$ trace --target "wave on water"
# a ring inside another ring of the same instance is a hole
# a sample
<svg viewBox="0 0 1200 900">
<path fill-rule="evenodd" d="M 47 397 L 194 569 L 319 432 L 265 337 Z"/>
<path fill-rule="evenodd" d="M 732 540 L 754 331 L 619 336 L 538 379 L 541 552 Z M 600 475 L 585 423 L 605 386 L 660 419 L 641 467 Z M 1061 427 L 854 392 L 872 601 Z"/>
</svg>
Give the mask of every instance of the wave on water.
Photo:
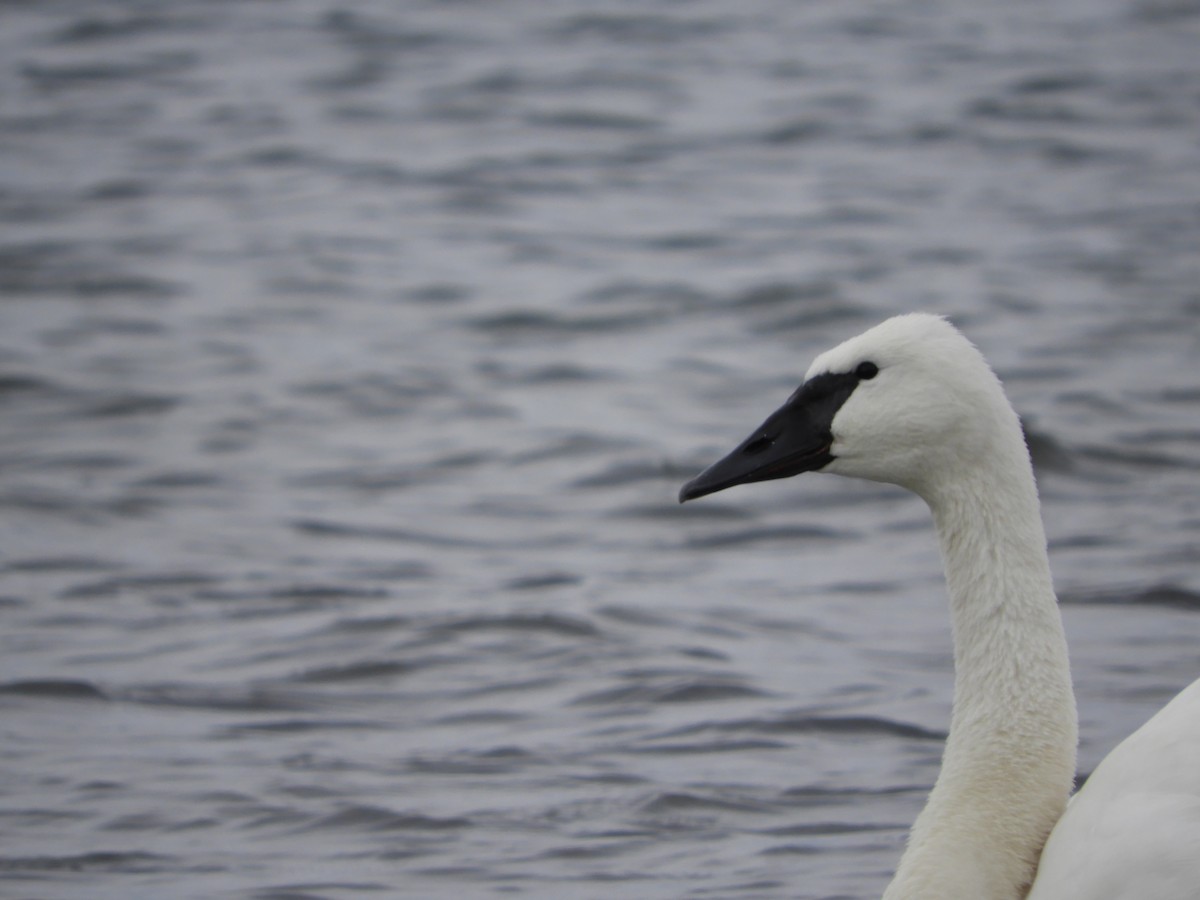
<svg viewBox="0 0 1200 900">
<path fill-rule="evenodd" d="M 925 506 L 891 488 L 810 475 L 679 507 L 677 489 L 793 392 L 815 354 L 893 313 L 922 308 L 951 315 L 992 359 L 1027 424 L 1080 695 L 1083 770 L 1193 675 L 1200 630 L 1195 501 L 1200 392 L 1194 384 L 1198 207 L 1183 187 L 1198 180 L 1196 4 L 913 4 L 863 12 L 857 5 L 641 3 L 601 10 L 547 3 L 91 3 L 0 3 L 0 514 L 0 696 L 7 736 L 0 760 L 0 894 L 73 900 L 236 896 L 261 900 L 495 896 L 747 900 L 879 896 L 937 769 L 954 687 L 941 570 Z"/>
</svg>

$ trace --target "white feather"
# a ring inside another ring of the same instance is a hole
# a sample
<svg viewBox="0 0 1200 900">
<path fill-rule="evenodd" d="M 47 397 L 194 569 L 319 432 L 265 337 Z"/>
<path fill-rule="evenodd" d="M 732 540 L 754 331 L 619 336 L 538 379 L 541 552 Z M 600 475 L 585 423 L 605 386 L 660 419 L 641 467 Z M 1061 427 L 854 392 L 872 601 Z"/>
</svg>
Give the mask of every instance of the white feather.
<svg viewBox="0 0 1200 900">
<path fill-rule="evenodd" d="M 1067 807 L 1075 763 L 1077 721 L 1065 640 L 1052 583 L 1034 476 L 1018 419 L 993 372 L 973 345 L 942 317 L 916 314 L 893 318 L 817 357 L 807 377 L 852 372 L 867 360 L 878 366 L 878 376 L 859 382 L 832 420 L 832 459 L 822 471 L 900 484 L 923 497 L 932 511 L 944 560 L 955 644 L 955 695 L 951 726 L 939 775 L 884 900 L 1126 900 L 1198 900 L 1200 896 L 1200 680 L 1190 686 L 1106 758 Z"/>
</svg>

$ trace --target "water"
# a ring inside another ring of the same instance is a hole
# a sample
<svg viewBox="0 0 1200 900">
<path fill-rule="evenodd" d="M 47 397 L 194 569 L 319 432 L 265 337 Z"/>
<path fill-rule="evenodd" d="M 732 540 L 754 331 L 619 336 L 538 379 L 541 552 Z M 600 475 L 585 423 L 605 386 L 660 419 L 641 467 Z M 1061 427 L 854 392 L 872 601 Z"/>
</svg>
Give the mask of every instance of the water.
<svg viewBox="0 0 1200 900">
<path fill-rule="evenodd" d="M 15 898 L 818 898 L 878 896 L 935 773 L 950 702 L 950 647 L 937 554 L 924 506 L 896 490 L 820 477 L 742 489 L 680 509 L 676 489 L 779 404 L 820 350 L 898 310 L 951 313 L 994 361 L 1032 433 L 1081 704 L 1083 772 L 1200 670 L 1200 394 L 1194 368 L 1200 344 L 1200 7 L 1191 2 L 797 4 L 488 2 L 9 2 L 0 5 L 0 707 L 0 894 Z"/>
</svg>

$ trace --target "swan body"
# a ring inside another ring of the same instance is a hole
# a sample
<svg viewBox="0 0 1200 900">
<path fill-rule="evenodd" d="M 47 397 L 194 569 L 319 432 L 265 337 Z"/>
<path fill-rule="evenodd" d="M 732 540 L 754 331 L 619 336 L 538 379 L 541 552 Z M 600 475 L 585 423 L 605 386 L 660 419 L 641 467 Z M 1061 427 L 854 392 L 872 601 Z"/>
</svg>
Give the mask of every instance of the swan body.
<svg viewBox="0 0 1200 900">
<path fill-rule="evenodd" d="M 931 508 L 945 567 L 954 640 L 955 683 L 952 719 L 938 779 L 910 833 L 908 844 L 885 900 L 1200 900 L 1200 680 L 1185 690 L 1106 759 L 1068 806 L 1075 767 L 1077 720 L 1063 628 L 1052 583 L 1034 475 L 1019 423 L 999 381 L 977 349 L 944 318 L 924 314 L 896 316 L 817 357 L 798 391 L 739 446 L 682 488 L 681 502 L 733 486 L 819 470 L 897 484 L 918 493 Z"/>
<path fill-rule="evenodd" d="M 1102 897 L 1135 900 L 1175 900 L 1200 898 L 1200 679 L 1183 690 L 1144 725 L 1107 755 L 1073 799 L 1046 843 L 1030 900 L 1091 900 Z"/>
</svg>

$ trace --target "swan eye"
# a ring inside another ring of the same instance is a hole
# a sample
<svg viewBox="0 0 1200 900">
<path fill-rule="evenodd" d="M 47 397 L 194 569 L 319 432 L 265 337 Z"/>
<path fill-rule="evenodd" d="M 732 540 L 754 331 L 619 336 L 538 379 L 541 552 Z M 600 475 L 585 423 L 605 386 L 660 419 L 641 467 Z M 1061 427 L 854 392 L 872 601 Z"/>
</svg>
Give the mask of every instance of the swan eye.
<svg viewBox="0 0 1200 900">
<path fill-rule="evenodd" d="M 879 372 L 879 367 L 873 362 L 867 361 L 858 365 L 855 371 L 855 375 L 861 380 L 869 380 L 874 378 Z"/>
</svg>

